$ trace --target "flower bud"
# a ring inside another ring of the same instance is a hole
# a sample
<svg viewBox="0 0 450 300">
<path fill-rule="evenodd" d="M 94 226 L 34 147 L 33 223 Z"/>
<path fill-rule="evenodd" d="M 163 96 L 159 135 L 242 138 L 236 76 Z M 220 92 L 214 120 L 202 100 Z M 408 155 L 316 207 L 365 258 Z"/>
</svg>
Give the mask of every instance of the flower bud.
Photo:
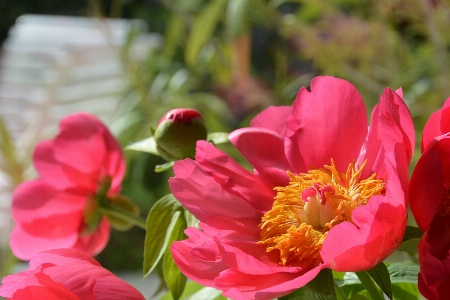
<svg viewBox="0 0 450 300">
<path fill-rule="evenodd" d="M 159 153 L 165 160 L 172 161 L 183 159 L 187 157 L 191 158 L 195 157 L 196 140 L 206 140 L 207 136 L 206 128 L 203 120 L 199 112 L 193 109 L 179 108 L 167 112 L 160 120 L 154 134 L 154 138 L 157 146 L 157 150 Z"/>
</svg>

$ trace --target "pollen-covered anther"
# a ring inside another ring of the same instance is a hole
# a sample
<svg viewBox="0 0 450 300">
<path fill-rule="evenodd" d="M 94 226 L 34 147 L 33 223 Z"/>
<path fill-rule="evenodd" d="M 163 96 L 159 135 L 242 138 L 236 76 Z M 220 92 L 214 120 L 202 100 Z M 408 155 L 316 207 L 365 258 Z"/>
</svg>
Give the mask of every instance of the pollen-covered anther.
<svg viewBox="0 0 450 300">
<path fill-rule="evenodd" d="M 284 265 L 293 264 L 299 261 L 309 260 L 313 263 L 320 263 L 322 260 L 320 256 L 320 250 L 329 230 L 335 226 L 345 221 L 352 222 L 352 211 L 358 206 L 367 204 L 371 196 L 384 194 L 384 182 L 376 177 L 376 173 L 361 181 L 361 173 L 366 163 L 357 169 L 354 163 L 350 164 L 345 173 L 339 173 L 332 159 L 331 165 L 327 165 L 320 169 L 316 169 L 296 175 L 288 171 L 290 182 L 287 187 L 276 187 L 277 194 L 271 210 L 265 213 L 260 224 L 261 232 L 261 239 L 260 244 L 266 245 L 266 251 L 280 250 L 280 263 Z"/>
</svg>

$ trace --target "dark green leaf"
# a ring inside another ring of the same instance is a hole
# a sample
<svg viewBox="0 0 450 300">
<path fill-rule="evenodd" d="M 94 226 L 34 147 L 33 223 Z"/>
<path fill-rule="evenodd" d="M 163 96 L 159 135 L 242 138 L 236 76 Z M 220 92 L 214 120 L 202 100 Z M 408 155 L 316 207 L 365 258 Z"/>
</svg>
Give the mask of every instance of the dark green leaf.
<svg viewBox="0 0 450 300">
<path fill-rule="evenodd" d="M 355 272 L 355 273 L 358 277 L 366 289 L 368 293 L 371 300 L 384 300 L 382 293 L 378 288 L 367 271 L 363 271 L 361 272 Z"/>
<path fill-rule="evenodd" d="M 176 200 L 172 194 L 169 194 L 157 201 L 153 206 L 148 215 L 146 223 L 147 227 L 146 231 L 146 235 L 144 243 L 144 264 L 143 266 L 144 276 L 148 276 L 152 271 L 164 253 L 168 245 L 171 233 L 179 215 L 183 209 L 180 203 Z"/>
<path fill-rule="evenodd" d="M 133 143 L 123 148 L 126 150 L 132 150 L 136 151 L 147 152 L 155 155 L 160 156 L 157 150 L 155 141 L 153 137 L 150 137 Z"/>
<path fill-rule="evenodd" d="M 183 292 L 186 282 L 187 278 L 181 272 L 175 263 L 169 248 L 168 246 L 164 254 L 163 263 L 163 276 L 168 288 L 171 293 L 174 300 L 178 300 Z M 186 239 L 187 237 L 184 232 L 187 227 L 186 221 L 183 215 L 177 211 L 172 217 L 178 216 L 177 217 L 170 235 L 168 245 L 171 245 L 173 241 L 176 241 Z"/>
<path fill-rule="evenodd" d="M 420 228 L 412 226 L 407 226 L 406 229 L 402 242 L 409 240 L 409 239 L 418 238 L 420 239 L 423 235 L 423 233 Z"/>
<path fill-rule="evenodd" d="M 382 261 L 380 264 L 369 270 L 367 272 L 378 285 L 381 289 L 389 298 L 390 299 L 392 299 L 392 291 L 390 277 L 389 271 Z"/>
<path fill-rule="evenodd" d="M 334 281 L 332 271 L 329 269 L 323 269 L 314 279 L 304 286 L 304 291 L 306 299 L 315 300 L 333 300 L 337 299 L 334 287 Z"/>
<path fill-rule="evenodd" d="M 417 285 L 418 279 L 419 267 L 417 264 L 409 263 L 391 263 L 387 268 L 389 272 L 392 284 L 393 283 L 416 283 Z"/>
<path fill-rule="evenodd" d="M 197 58 L 204 45 L 205 45 L 212 35 L 220 19 L 223 15 L 228 0 L 215 0 L 209 2 L 204 8 L 197 16 L 195 20 L 191 31 L 188 38 L 185 51 L 185 57 L 187 64 L 192 65 L 197 61 Z"/>
<path fill-rule="evenodd" d="M 289 294 L 278 298 L 278 300 L 307 300 L 305 297 L 304 289 L 302 288 L 299 289 Z"/>
<path fill-rule="evenodd" d="M 411 238 L 401 243 L 399 247 L 396 249 L 399 251 L 401 251 L 413 254 L 418 252 L 418 246 L 421 239 L 419 238 Z"/>
<path fill-rule="evenodd" d="M 418 249 L 418 245 L 423 235 L 423 232 L 419 229 L 421 228 L 411 226 L 407 226 L 406 229 L 401 245 L 399 246 L 397 250 L 406 252 L 411 253 L 417 253 Z"/>
</svg>

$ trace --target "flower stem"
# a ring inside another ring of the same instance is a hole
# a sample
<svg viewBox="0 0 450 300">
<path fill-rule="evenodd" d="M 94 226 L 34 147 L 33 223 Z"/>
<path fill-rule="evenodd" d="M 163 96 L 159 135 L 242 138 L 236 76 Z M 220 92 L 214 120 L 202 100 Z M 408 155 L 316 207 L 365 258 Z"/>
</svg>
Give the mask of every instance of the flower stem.
<svg viewBox="0 0 450 300">
<path fill-rule="evenodd" d="M 144 219 L 137 215 L 118 206 L 113 204 L 114 203 L 107 203 L 103 202 L 99 208 L 100 213 L 112 216 L 120 219 L 124 221 L 128 222 L 145 230 L 146 230 L 146 222 Z"/>
</svg>

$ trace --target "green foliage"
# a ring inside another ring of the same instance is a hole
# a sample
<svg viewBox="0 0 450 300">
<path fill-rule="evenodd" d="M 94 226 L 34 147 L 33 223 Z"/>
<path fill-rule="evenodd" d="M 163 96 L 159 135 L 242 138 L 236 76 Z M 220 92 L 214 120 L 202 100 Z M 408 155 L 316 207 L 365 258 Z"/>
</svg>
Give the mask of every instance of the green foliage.
<svg viewBox="0 0 450 300">
<path fill-rule="evenodd" d="M 417 253 L 419 242 L 423 235 L 423 233 L 418 227 L 408 226 L 407 227 L 401 244 L 397 250 L 406 252 L 411 253 Z"/>
<path fill-rule="evenodd" d="M 154 269 L 170 244 L 172 232 L 175 227 L 183 209 L 180 203 L 174 198 L 172 194 L 169 194 L 157 201 L 150 211 L 147 218 L 147 223 L 146 236 L 144 244 L 144 261 L 143 268 L 144 276 L 148 276 Z"/>
</svg>

